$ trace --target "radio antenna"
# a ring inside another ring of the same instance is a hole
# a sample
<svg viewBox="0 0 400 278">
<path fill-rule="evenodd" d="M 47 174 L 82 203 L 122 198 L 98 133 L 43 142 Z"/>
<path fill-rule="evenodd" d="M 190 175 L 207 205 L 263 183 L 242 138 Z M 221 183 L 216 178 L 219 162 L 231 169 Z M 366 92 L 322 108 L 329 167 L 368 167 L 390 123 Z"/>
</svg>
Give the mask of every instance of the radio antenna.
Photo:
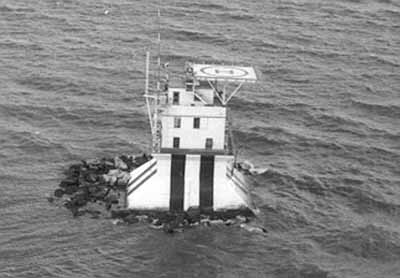
<svg viewBox="0 0 400 278">
<path fill-rule="evenodd" d="M 161 123 L 159 122 L 158 113 L 159 113 L 158 108 L 160 99 L 161 87 L 161 32 L 161 14 L 160 12 L 161 0 L 159 0 L 157 14 L 158 20 L 158 53 L 157 62 L 158 66 L 157 79 L 157 85 L 154 103 L 153 129 L 153 144 L 152 148 L 153 152 L 158 152 L 160 147 L 161 131 Z"/>
<path fill-rule="evenodd" d="M 158 66 L 157 83 L 157 90 L 160 91 L 161 73 L 161 14 L 160 12 L 161 0 L 159 0 L 158 11 L 158 53 L 157 62 Z"/>
</svg>

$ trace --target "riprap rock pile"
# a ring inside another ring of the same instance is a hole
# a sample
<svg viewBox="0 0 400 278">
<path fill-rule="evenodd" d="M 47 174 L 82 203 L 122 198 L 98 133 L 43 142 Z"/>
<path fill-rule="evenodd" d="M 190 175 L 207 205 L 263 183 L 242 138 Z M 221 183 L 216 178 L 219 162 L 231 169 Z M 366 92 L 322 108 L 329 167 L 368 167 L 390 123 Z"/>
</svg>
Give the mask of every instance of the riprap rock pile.
<svg viewBox="0 0 400 278">
<path fill-rule="evenodd" d="M 262 227 L 249 222 L 254 218 L 254 214 L 248 209 L 233 209 L 221 211 L 209 211 L 205 212 L 195 208 L 190 208 L 189 210 L 182 212 L 160 211 L 119 210 L 111 211 L 111 215 L 114 220 L 113 223 L 117 225 L 120 224 L 132 224 L 140 222 L 149 224 L 150 228 L 162 230 L 167 233 L 181 232 L 186 229 L 197 226 L 212 226 L 217 225 L 234 226 L 238 226 L 249 231 L 254 232 L 266 233 L 267 231 Z"/>
<path fill-rule="evenodd" d="M 86 212 L 85 208 L 91 203 L 96 203 L 104 206 L 109 211 L 113 206 L 120 207 L 124 207 L 126 188 L 130 178 L 130 172 L 152 158 L 144 153 L 143 155 L 135 157 L 122 155 L 114 158 L 105 158 L 99 159 L 83 160 L 79 163 L 71 165 L 65 172 L 66 177 L 61 182 L 58 189 L 55 190 L 54 195 L 58 200 L 62 200 L 64 205 L 76 216 L 80 215 Z M 54 201 L 53 197 L 49 197 L 49 201 Z"/>
</svg>

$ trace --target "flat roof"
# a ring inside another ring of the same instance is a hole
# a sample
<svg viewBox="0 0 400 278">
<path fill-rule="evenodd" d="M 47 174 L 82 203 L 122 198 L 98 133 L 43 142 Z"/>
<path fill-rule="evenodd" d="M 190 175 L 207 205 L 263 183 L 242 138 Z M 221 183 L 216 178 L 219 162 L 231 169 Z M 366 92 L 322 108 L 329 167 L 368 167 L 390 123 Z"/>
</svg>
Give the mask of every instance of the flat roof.
<svg viewBox="0 0 400 278">
<path fill-rule="evenodd" d="M 255 71 L 253 67 L 244 67 L 238 66 L 220 65 L 198 64 L 193 64 L 193 73 L 194 77 L 198 80 L 223 81 L 236 82 L 256 82 L 257 78 Z"/>
</svg>

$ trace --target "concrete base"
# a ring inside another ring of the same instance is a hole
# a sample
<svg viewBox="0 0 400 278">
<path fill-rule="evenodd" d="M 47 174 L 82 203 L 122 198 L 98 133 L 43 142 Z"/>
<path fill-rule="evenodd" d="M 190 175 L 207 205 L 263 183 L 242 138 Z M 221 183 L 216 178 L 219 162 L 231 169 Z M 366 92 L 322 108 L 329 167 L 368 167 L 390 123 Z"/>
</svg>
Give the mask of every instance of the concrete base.
<svg viewBox="0 0 400 278">
<path fill-rule="evenodd" d="M 233 160 L 233 156 L 220 155 L 200 154 L 175 155 L 163 153 L 151 154 L 154 158 L 131 172 L 131 176 L 127 190 L 127 208 L 135 210 L 181 211 L 185 211 L 191 208 L 198 208 L 202 210 L 221 211 L 226 210 L 245 209 L 251 204 L 249 191 L 246 182 L 242 173 L 232 167 Z"/>
</svg>

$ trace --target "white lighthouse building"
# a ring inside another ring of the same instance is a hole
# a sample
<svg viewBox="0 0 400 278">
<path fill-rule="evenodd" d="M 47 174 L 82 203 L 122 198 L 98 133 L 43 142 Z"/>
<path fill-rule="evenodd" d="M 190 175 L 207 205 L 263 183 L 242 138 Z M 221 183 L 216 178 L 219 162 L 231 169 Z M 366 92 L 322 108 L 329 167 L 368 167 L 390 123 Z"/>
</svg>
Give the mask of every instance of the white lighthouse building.
<svg viewBox="0 0 400 278">
<path fill-rule="evenodd" d="M 235 150 L 228 117 L 227 105 L 231 99 L 240 89 L 245 82 L 256 82 L 256 75 L 253 67 L 244 67 L 220 65 L 190 64 L 186 65 L 184 82 L 181 88 L 169 87 L 166 82 L 163 90 L 158 90 L 150 95 L 148 91 L 148 74 L 149 56 L 147 56 L 146 99 L 152 133 L 152 159 L 132 171 L 126 195 L 127 209 L 144 210 L 184 211 L 194 207 L 204 211 L 212 211 L 247 208 L 251 206 L 248 187 L 242 174 L 235 166 Z M 228 91 L 235 84 L 235 89 Z"/>
</svg>

